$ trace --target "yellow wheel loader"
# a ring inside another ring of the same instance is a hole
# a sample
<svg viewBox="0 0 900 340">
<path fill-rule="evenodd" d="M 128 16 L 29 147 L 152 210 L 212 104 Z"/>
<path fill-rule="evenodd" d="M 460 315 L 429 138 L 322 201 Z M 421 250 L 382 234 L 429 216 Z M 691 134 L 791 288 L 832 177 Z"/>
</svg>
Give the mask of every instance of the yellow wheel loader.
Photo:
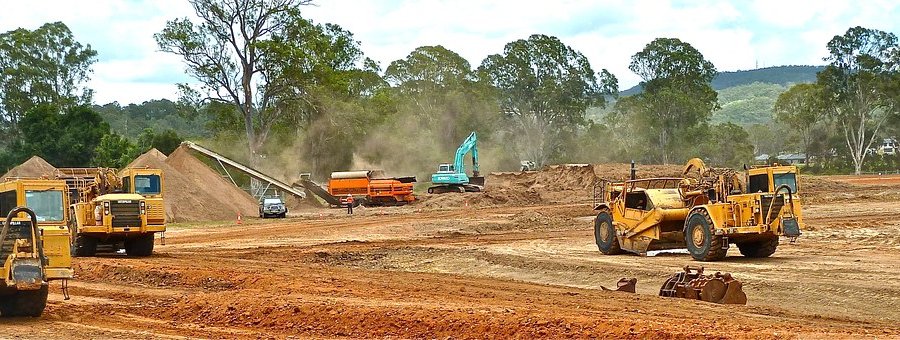
<svg viewBox="0 0 900 340">
<path fill-rule="evenodd" d="M 40 316 L 45 308 L 47 303 L 49 285 L 46 268 L 49 264 L 41 238 L 37 216 L 34 211 L 25 207 L 16 207 L 9 212 L 0 231 L 0 284 L 0 316 L 7 317 L 25 316 L 36 317 Z M 19 218 L 20 213 L 27 214 L 29 218 Z"/>
<path fill-rule="evenodd" d="M 768 257 L 775 252 L 781 236 L 793 239 L 801 235 L 802 223 L 799 190 L 797 179 L 798 171 L 795 166 L 766 166 L 747 169 L 743 177 L 733 169 L 709 168 L 698 158 L 689 161 L 683 172 L 683 177 L 636 179 L 632 170 L 632 179 L 624 182 L 601 182 L 601 202 L 593 208 L 598 212 L 594 222 L 595 242 L 602 253 L 609 255 L 630 252 L 645 255 L 647 251 L 686 248 L 696 261 L 717 261 L 725 257 L 730 244 L 736 244 L 742 254 L 747 257 Z"/>
</svg>

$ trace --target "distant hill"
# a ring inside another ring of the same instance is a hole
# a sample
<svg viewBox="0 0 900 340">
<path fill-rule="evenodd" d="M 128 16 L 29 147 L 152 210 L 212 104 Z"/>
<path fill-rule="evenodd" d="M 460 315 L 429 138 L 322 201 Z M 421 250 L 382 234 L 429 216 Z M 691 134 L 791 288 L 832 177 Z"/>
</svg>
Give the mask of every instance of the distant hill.
<svg viewBox="0 0 900 340">
<path fill-rule="evenodd" d="M 712 87 L 716 90 L 722 90 L 731 87 L 756 83 L 762 83 L 775 84 L 784 86 L 795 83 L 810 83 L 815 81 L 816 77 L 816 73 L 823 70 L 825 66 L 776 66 L 751 70 L 733 71 L 720 72 L 712 81 Z M 626 96 L 636 94 L 641 91 L 641 85 L 636 86 L 620 92 L 620 96 Z"/>
<path fill-rule="evenodd" d="M 779 95 L 787 90 L 788 86 L 770 83 L 756 82 L 749 84 L 729 87 L 718 91 L 718 98 L 721 109 L 714 112 L 710 121 L 715 124 L 728 122 L 744 126 L 756 124 L 766 124 L 773 119 L 772 109 Z"/>
</svg>

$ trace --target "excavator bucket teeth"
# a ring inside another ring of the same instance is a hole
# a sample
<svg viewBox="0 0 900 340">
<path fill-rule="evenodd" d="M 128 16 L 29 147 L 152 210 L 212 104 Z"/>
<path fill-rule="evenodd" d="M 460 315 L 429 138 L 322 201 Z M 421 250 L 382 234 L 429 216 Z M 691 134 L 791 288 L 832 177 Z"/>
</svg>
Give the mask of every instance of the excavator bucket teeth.
<svg viewBox="0 0 900 340">
<path fill-rule="evenodd" d="M 704 301 L 709 302 L 719 303 L 726 294 L 726 285 L 723 281 L 716 279 L 712 279 L 705 282 L 700 289 L 700 299 Z"/>
<path fill-rule="evenodd" d="M 632 293 L 636 293 L 636 288 L 637 278 L 621 278 L 617 283 L 617 289 L 614 290 L 601 286 L 601 289 L 605 291 L 619 291 Z"/>
<path fill-rule="evenodd" d="M 727 284 L 726 293 L 719 303 L 728 304 L 737 304 L 746 305 L 747 301 L 747 297 L 742 288 L 742 282 L 734 280 Z"/>
</svg>

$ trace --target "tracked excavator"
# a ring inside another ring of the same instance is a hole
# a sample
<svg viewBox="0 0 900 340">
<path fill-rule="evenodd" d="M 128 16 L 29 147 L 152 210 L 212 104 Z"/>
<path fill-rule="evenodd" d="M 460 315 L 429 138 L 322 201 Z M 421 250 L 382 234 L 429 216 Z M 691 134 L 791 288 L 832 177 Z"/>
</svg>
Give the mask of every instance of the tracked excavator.
<svg viewBox="0 0 900 340">
<path fill-rule="evenodd" d="M 427 189 L 428 193 L 438 193 L 436 194 L 455 192 L 479 192 L 483 190 L 485 182 L 485 178 L 480 175 L 476 133 L 472 132 L 462 143 L 456 151 L 453 164 L 440 164 L 436 173 L 432 174 L 432 186 Z M 471 151 L 473 168 L 472 177 L 466 174 L 464 163 L 464 158 Z"/>
<path fill-rule="evenodd" d="M 779 237 L 786 237 L 793 241 L 801 235 L 802 223 L 797 167 L 776 165 L 748 168 L 743 176 L 734 169 L 707 167 L 702 160 L 696 158 L 689 161 L 683 171 L 682 177 L 636 179 L 632 171 L 632 179 L 624 182 L 602 182 L 602 201 L 594 206 L 597 213 L 594 225 L 595 242 L 602 253 L 612 255 L 627 252 L 642 254 L 655 250 L 686 248 L 694 259 L 700 261 L 715 261 L 724 259 L 731 243 L 735 244 L 745 257 L 760 258 L 771 256 L 779 245 Z"/>
</svg>

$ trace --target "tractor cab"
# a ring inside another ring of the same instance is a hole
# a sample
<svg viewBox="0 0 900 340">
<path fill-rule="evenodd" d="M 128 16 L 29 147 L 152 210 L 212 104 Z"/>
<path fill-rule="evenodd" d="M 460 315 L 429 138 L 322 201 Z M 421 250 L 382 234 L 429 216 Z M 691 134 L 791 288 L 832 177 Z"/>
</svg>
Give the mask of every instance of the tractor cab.
<svg viewBox="0 0 900 340">
<path fill-rule="evenodd" d="M 437 173 L 455 173 L 455 170 L 453 165 L 452 164 L 448 164 L 444 163 L 446 164 L 441 164 L 439 165 Z"/>
<path fill-rule="evenodd" d="M 748 178 L 747 183 L 747 193 L 773 193 L 779 186 L 786 185 L 792 194 L 798 194 L 799 188 L 797 178 L 799 174 L 797 166 L 781 166 L 776 164 L 772 166 L 756 167 L 747 170 L 747 174 Z"/>
</svg>

